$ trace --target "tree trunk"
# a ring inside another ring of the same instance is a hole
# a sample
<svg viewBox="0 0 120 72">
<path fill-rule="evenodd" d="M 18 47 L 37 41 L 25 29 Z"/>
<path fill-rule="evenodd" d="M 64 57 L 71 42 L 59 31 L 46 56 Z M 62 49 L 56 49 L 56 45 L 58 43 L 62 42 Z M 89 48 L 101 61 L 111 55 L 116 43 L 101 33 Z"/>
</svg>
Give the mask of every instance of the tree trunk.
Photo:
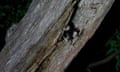
<svg viewBox="0 0 120 72">
<path fill-rule="evenodd" d="M 115 0 L 33 0 L 33 1 L 26 14 L 18 24 L 13 26 L 8 30 L 6 38 L 6 44 L 5 46 L 0 53 L 0 72 L 63 72 L 70 62 L 81 49 L 85 44 L 91 37 L 99 26 L 104 17 L 112 5 L 114 1 Z M 71 29 L 66 30 L 68 26 Z"/>
</svg>

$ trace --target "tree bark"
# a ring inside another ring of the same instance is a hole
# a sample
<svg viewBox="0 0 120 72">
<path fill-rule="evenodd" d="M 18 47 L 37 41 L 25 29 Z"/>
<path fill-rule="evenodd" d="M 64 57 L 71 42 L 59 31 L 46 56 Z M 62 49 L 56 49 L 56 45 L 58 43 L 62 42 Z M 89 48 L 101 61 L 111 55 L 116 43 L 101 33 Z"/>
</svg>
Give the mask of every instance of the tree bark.
<svg viewBox="0 0 120 72">
<path fill-rule="evenodd" d="M 0 53 L 0 72 L 63 72 L 64 70 L 75 56 L 82 48 L 85 44 L 91 37 L 99 26 L 104 17 L 112 5 L 115 0 L 33 0 L 27 12 L 20 22 L 16 25 L 13 26 L 8 30 L 6 38 L 6 44 L 5 46 Z M 73 38 L 74 39 L 68 40 L 62 39 L 63 36 L 65 31 L 65 27 L 69 25 L 72 22 L 80 31 L 80 35 Z"/>
</svg>

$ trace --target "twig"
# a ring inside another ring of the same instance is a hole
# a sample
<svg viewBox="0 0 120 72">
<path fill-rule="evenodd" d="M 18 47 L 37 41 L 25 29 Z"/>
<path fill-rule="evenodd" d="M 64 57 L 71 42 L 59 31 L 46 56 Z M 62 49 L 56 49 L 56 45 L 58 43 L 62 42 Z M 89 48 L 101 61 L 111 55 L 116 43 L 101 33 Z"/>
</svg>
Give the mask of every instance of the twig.
<svg viewBox="0 0 120 72">
<path fill-rule="evenodd" d="M 99 65 L 104 64 L 108 62 L 113 59 L 113 58 L 119 54 L 120 54 L 120 48 L 119 50 L 115 52 L 109 56 L 102 60 L 92 63 L 88 65 L 89 68 L 94 67 Z"/>
</svg>

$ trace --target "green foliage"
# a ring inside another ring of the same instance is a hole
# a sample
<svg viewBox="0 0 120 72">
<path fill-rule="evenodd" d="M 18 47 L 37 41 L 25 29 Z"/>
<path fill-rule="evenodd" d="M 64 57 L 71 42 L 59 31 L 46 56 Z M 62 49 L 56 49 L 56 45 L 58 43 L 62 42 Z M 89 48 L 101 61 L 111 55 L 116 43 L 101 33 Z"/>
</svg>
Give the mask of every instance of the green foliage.
<svg viewBox="0 0 120 72">
<path fill-rule="evenodd" d="M 109 48 L 110 46 L 110 48 L 106 54 L 107 55 L 113 54 L 112 53 L 117 51 L 117 41 L 112 39 L 109 39 L 107 43 L 106 44 Z"/>
<path fill-rule="evenodd" d="M 107 42 L 107 43 L 104 45 L 108 48 L 110 49 L 106 52 L 106 56 L 108 56 L 115 52 L 118 52 L 116 51 L 120 50 L 120 25 L 116 30 L 115 32 Z M 115 65 L 117 72 L 119 72 L 120 70 L 120 54 L 115 57 L 116 61 L 116 67 Z M 88 68 L 87 67 L 86 72 L 91 72 L 90 68 Z"/>
<path fill-rule="evenodd" d="M 88 68 L 87 67 L 86 72 L 91 72 L 90 68 Z"/>
<path fill-rule="evenodd" d="M 19 22 L 26 12 L 32 0 L 5 0 L 1 2 L 0 3 L 0 19 L 1 23 L 0 21 L 0 26 L 6 29 L 10 27 L 13 23 L 15 24 Z"/>
<path fill-rule="evenodd" d="M 116 70 L 119 71 L 120 69 L 120 55 L 118 56 L 116 56 L 116 62 L 117 60 L 116 66 Z"/>
<path fill-rule="evenodd" d="M 115 52 L 117 52 L 120 48 L 120 25 L 119 27 L 114 34 L 108 41 L 106 44 L 106 47 L 110 48 L 106 54 L 106 55 L 110 55 Z M 116 70 L 119 71 L 120 69 L 120 55 L 117 55 L 116 58 Z"/>
</svg>

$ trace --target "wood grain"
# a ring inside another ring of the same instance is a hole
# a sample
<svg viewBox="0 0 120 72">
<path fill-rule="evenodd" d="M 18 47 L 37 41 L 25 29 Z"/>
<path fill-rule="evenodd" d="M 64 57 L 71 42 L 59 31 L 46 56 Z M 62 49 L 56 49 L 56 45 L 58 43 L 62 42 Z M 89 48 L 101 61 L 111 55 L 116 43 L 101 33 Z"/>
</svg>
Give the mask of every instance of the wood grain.
<svg viewBox="0 0 120 72">
<path fill-rule="evenodd" d="M 16 25 L 18 26 L 13 27 L 13 30 L 8 30 L 6 38 L 6 44 L 2 51 L 0 53 L 0 71 L 3 72 L 63 72 L 64 70 L 69 64 L 74 57 L 91 37 L 99 26 L 101 22 L 104 18 L 107 13 L 115 0 L 80 0 L 80 2 L 76 0 L 33 0 L 27 12 L 20 22 Z M 62 41 L 58 41 L 62 35 L 64 27 L 70 22 L 71 21 L 79 28 L 81 32 L 80 36 L 75 38 L 73 43 L 70 41 L 67 42 L 63 40 Z M 73 14 L 75 10 L 75 5 L 78 6 L 78 7 L 73 17 Z M 72 16 L 73 18 L 71 19 Z"/>
</svg>

